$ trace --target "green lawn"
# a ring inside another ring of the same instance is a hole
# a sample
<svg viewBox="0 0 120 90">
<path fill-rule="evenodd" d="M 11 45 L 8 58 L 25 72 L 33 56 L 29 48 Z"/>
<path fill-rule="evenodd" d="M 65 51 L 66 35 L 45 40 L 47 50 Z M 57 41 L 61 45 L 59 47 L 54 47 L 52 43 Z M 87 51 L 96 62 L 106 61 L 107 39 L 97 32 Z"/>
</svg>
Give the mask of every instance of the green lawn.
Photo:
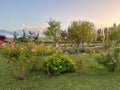
<svg viewBox="0 0 120 90">
<path fill-rule="evenodd" d="M 28 79 L 23 81 L 15 80 L 14 76 L 13 76 L 11 68 L 7 62 L 8 61 L 1 56 L 0 57 L 0 90 L 120 90 L 120 75 L 119 71 L 117 71 L 114 73 L 109 73 L 104 69 L 99 67 L 98 65 L 93 58 L 88 55 L 85 54 L 81 55 L 80 56 L 80 57 L 85 59 L 83 63 L 84 64 L 83 67 L 84 67 L 83 70 L 84 70 L 82 75 L 81 75 L 77 73 L 64 74 L 59 76 L 54 76 L 50 78 L 41 70 L 37 71 L 38 72 L 33 72 L 29 75 Z M 79 56 L 76 56 L 72 55 L 71 57 L 74 59 Z"/>
</svg>

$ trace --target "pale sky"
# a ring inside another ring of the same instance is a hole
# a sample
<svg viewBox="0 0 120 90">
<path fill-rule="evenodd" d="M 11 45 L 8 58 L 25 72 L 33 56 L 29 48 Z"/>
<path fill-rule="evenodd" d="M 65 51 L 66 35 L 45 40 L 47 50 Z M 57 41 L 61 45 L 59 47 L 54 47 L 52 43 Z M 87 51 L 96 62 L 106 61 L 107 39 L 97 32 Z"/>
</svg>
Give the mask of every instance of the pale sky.
<svg viewBox="0 0 120 90">
<path fill-rule="evenodd" d="M 114 25 L 112 24 L 114 23 L 119 24 L 120 22 L 120 0 L 0 0 L 0 29 L 14 30 L 18 30 L 24 27 L 38 27 L 42 28 L 43 27 L 47 27 L 47 20 L 48 22 L 50 18 L 57 20 L 61 22 L 62 28 L 66 29 L 70 23 L 74 20 L 84 20 L 89 21 L 94 23 L 94 24 L 97 28 L 102 27 L 106 27 Z"/>
</svg>

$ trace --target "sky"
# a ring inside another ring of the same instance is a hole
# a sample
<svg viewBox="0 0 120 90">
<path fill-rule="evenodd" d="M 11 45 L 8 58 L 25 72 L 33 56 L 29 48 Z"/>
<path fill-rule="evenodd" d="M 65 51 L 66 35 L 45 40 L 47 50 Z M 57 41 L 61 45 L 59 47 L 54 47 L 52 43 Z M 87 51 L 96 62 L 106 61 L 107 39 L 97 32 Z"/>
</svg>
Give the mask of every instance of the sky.
<svg viewBox="0 0 120 90">
<path fill-rule="evenodd" d="M 113 25 L 113 23 L 119 24 L 120 22 L 120 0 L 0 0 L 0 29 L 13 30 L 18 30 L 24 28 L 39 28 L 40 30 L 45 29 L 48 25 L 47 23 L 50 19 L 51 18 L 61 22 L 61 25 L 63 29 L 67 29 L 67 28 L 73 20 L 77 20 L 88 21 L 93 22 L 96 28 L 104 27 L 108 27 Z"/>
</svg>

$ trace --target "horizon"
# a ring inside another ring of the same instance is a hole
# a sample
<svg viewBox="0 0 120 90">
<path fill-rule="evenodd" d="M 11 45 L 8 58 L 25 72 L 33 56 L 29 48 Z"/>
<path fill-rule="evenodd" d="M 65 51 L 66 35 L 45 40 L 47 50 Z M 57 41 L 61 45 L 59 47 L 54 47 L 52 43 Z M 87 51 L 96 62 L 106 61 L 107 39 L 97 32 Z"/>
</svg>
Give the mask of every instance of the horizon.
<svg viewBox="0 0 120 90">
<path fill-rule="evenodd" d="M 25 28 L 31 29 L 31 28 L 40 30 L 44 30 L 48 25 L 47 26 L 47 21 L 51 18 L 61 22 L 61 25 L 62 29 L 67 29 L 71 22 L 75 20 L 89 21 L 93 23 L 94 23 L 95 27 L 98 28 L 109 27 L 113 26 L 114 23 L 119 24 L 120 16 L 119 7 L 120 9 L 120 0 L 112 1 L 114 0 L 98 0 L 100 1 L 94 0 L 65 0 L 59 0 L 61 1 L 55 0 L 43 0 L 45 1 L 37 0 L 2 0 L 0 4 L 0 12 L 1 10 L 0 17 L 0 29 L 3 29 L 11 31 L 18 30 Z"/>
</svg>

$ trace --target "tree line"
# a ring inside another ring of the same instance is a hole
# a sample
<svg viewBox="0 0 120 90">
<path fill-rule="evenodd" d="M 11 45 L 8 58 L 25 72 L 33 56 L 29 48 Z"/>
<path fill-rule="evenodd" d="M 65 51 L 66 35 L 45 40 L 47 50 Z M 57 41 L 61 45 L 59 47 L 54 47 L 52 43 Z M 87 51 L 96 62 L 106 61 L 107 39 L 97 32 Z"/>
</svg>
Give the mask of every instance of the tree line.
<svg viewBox="0 0 120 90">
<path fill-rule="evenodd" d="M 118 25 L 114 24 L 113 27 L 106 28 L 105 27 L 103 31 L 102 29 L 95 30 L 95 27 L 93 23 L 88 21 L 79 21 L 81 20 L 71 22 L 71 25 L 67 27 L 69 28 L 66 30 L 62 30 L 61 26 L 61 22 L 57 21 L 53 19 L 50 19 L 48 23 L 48 27 L 47 27 L 45 32 L 44 30 L 44 35 L 55 44 L 55 46 L 60 43 L 72 43 L 76 45 L 77 46 L 79 46 L 81 44 L 83 45 L 84 43 L 97 42 L 103 42 L 112 41 L 119 42 L 120 40 L 120 25 Z M 18 38 L 17 39 L 17 35 L 15 31 L 14 34 L 14 40 L 17 42 L 24 42 L 33 41 L 39 44 L 41 41 L 41 39 L 39 37 L 39 31 L 36 35 L 34 32 L 29 31 L 29 33 L 27 36 L 24 30 L 23 31 L 23 36 Z"/>
</svg>

